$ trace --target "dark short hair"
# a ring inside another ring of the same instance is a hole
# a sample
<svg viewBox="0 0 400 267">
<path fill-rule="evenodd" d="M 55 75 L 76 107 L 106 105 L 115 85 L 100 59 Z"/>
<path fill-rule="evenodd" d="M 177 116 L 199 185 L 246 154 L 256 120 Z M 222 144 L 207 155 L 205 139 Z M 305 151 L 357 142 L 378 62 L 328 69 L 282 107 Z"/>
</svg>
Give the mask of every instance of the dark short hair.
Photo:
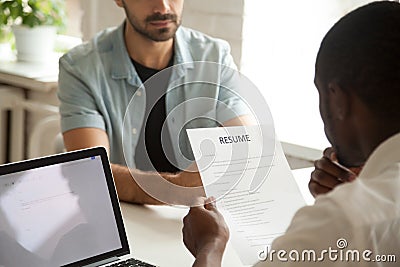
<svg viewBox="0 0 400 267">
<path fill-rule="evenodd" d="M 318 78 L 325 85 L 330 82 L 335 82 L 345 90 L 351 90 L 378 116 L 385 118 L 395 118 L 400 119 L 400 3 L 392 1 L 380 1 L 368 4 L 352 11 L 337 22 L 329 31 L 324 38 L 317 56 L 316 67 Z"/>
</svg>

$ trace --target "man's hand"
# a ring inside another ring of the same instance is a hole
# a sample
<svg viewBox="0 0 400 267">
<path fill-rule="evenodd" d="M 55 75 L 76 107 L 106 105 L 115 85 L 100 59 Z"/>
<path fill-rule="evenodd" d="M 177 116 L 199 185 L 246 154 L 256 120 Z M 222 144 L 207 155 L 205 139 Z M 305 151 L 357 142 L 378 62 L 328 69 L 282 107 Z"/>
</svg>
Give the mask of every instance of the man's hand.
<svg viewBox="0 0 400 267">
<path fill-rule="evenodd" d="M 311 178 L 309 184 L 309 189 L 312 195 L 315 197 L 320 194 L 324 194 L 329 192 L 338 185 L 355 180 L 360 171 L 361 171 L 362 167 L 357 167 L 347 168 L 339 164 L 337 158 L 336 154 L 331 147 L 324 150 L 322 158 L 314 162 L 315 170 L 311 174 Z"/>
<path fill-rule="evenodd" d="M 196 260 L 193 266 L 220 266 L 222 258 L 222 256 L 229 238 L 229 230 L 221 213 L 216 208 L 214 203 L 215 199 L 211 198 L 206 200 L 204 205 L 204 198 L 201 198 L 202 204 L 199 206 L 191 207 L 189 212 L 183 220 L 184 225 L 182 230 L 183 234 L 183 242 L 188 249 L 196 259 Z"/>
</svg>

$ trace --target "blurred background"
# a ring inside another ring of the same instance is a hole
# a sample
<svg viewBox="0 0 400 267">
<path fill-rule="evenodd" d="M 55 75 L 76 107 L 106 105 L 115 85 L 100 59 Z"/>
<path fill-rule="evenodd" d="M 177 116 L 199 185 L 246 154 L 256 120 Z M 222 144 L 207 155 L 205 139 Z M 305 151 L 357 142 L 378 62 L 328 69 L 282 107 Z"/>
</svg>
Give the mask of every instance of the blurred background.
<svg viewBox="0 0 400 267">
<path fill-rule="evenodd" d="M 312 161 L 320 157 L 323 149 L 329 145 L 325 137 L 318 107 L 318 95 L 313 83 L 314 75 L 314 61 L 322 38 L 332 25 L 347 12 L 372 0 L 314 0 L 290 1 L 234 0 L 186 0 L 183 18 L 183 25 L 199 30 L 212 36 L 227 40 L 231 45 L 233 57 L 241 72 L 253 81 L 266 98 L 272 112 L 278 137 L 281 141 L 292 168 L 311 166 Z M 122 9 L 118 8 L 112 0 L 60 0 L 44 1 L 56 5 L 49 9 L 53 14 L 56 9 L 62 18 L 61 23 L 53 18 L 53 23 L 57 23 L 58 29 L 52 54 L 48 57 L 42 56 L 31 61 L 19 58 L 21 54 L 15 55 L 17 46 L 15 42 L 13 24 L 36 24 L 35 18 L 17 18 L 10 22 L 13 18 L 7 22 L 5 16 L 17 11 L 10 12 L 5 9 L 7 0 L 0 0 L 3 8 L 0 13 L 0 163 L 9 162 L 64 151 L 59 128 L 57 90 L 58 58 L 69 49 L 93 37 L 95 33 L 107 27 L 117 26 L 123 22 L 125 15 Z M 24 41 L 32 47 L 34 43 Z"/>
</svg>

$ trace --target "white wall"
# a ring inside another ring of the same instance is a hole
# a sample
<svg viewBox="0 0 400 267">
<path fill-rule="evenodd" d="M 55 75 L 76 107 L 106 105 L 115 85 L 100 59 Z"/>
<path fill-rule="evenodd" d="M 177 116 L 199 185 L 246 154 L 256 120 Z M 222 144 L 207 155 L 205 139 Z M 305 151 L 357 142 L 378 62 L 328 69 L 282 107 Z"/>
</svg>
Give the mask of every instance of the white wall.
<svg viewBox="0 0 400 267">
<path fill-rule="evenodd" d="M 83 11 L 80 5 L 80 0 L 67 0 L 65 1 L 66 5 L 66 10 L 68 18 L 67 23 L 66 35 L 77 37 L 81 38 L 82 36 L 81 28 Z"/>
<path fill-rule="evenodd" d="M 242 36 L 244 13 L 244 4 L 245 0 L 186 0 L 185 2 L 183 18 L 183 25 L 198 30 L 215 37 L 221 38 L 228 41 L 231 45 L 232 53 L 235 63 L 239 66 L 241 62 L 242 54 L 242 48 L 243 34 Z"/>
<path fill-rule="evenodd" d="M 124 11 L 116 5 L 113 0 L 80 0 L 80 4 L 84 14 L 82 18 L 82 36 L 84 40 L 88 40 L 92 38 L 96 33 L 108 27 L 113 26 L 117 26 L 122 22 L 125 17 Z"/>
<path fill-rule="evenodd" d="M 215 37 L 221 38 L 226 40 L 231 44 L 232 52 L 235 62 L 239 65 L 241 60 L 242 42 L 242 32 L 244 5 L 244 0 L 186 0 L 184 6 L 183 21 L 183 25 L 198 30 Z M 82 35 L 84 40 L 88 40 L 97 32 L 107 27 L 119 25 L 125 17 L 124 11 L 115 4 L 113 0 L 78 0 L 84 13 L 82 20 Z M 67 0 L 70 1 L 78 1 L 76 0 Z"/>
</svg>

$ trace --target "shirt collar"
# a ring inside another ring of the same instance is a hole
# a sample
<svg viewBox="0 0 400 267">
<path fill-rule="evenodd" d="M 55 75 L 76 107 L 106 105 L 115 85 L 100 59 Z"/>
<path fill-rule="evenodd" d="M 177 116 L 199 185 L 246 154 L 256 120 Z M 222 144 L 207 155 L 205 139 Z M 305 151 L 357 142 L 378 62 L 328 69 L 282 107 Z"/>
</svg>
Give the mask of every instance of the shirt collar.
<svg viewBox="0 0 400 267">
<path fill-rule="evenodd" d="M 387 167 L 395 163 L 400 163 L 400 133 L 398 133 L 389 138 L 379 145 L 373 152 L 368 159 L 360 175 L 360 179 L 369 177 L 373 178 L 377 176 L 383 172 Z"/>
<path fill-rule="evenodd" d="M 185 75 L 187 69 L 194 69 L 194 60 L 191 53 L 191 49 L 193 44 L 190 43 L 191 38 L 188 35 L 190 34 L 188 30 L 184 27 L 180 26 L 176 32 L 174 45 L 175 53 L 174 67 L 175 73 L 171 80 L 172 81 L 176 80 Z"/>
<path fill-rule="evenodd" d="M 191 63 L 193 62 L 193 58 L 190 52 L 190 48 L 192 44 L 189 43 L 190 38 L 188 38 L 187 34 L 188 34 L 184 27 L 180 26 L 177 31 L 175 37 L 175 44 L 174 42 L 175 48 L 175 64 L 187 63 Z"/>
<path fill-rule="evenodd" d="M 124 29 L 125 21 L 114 31 L 113 42 L 113 56 L 114 58 L 112 64 L 112 79 L 131 79 L 135 76 L 137 76 L 136 72 L 135 72 L 131 62 L 130 57 L 127 51 L 124 38 Z"/>
</svg>

